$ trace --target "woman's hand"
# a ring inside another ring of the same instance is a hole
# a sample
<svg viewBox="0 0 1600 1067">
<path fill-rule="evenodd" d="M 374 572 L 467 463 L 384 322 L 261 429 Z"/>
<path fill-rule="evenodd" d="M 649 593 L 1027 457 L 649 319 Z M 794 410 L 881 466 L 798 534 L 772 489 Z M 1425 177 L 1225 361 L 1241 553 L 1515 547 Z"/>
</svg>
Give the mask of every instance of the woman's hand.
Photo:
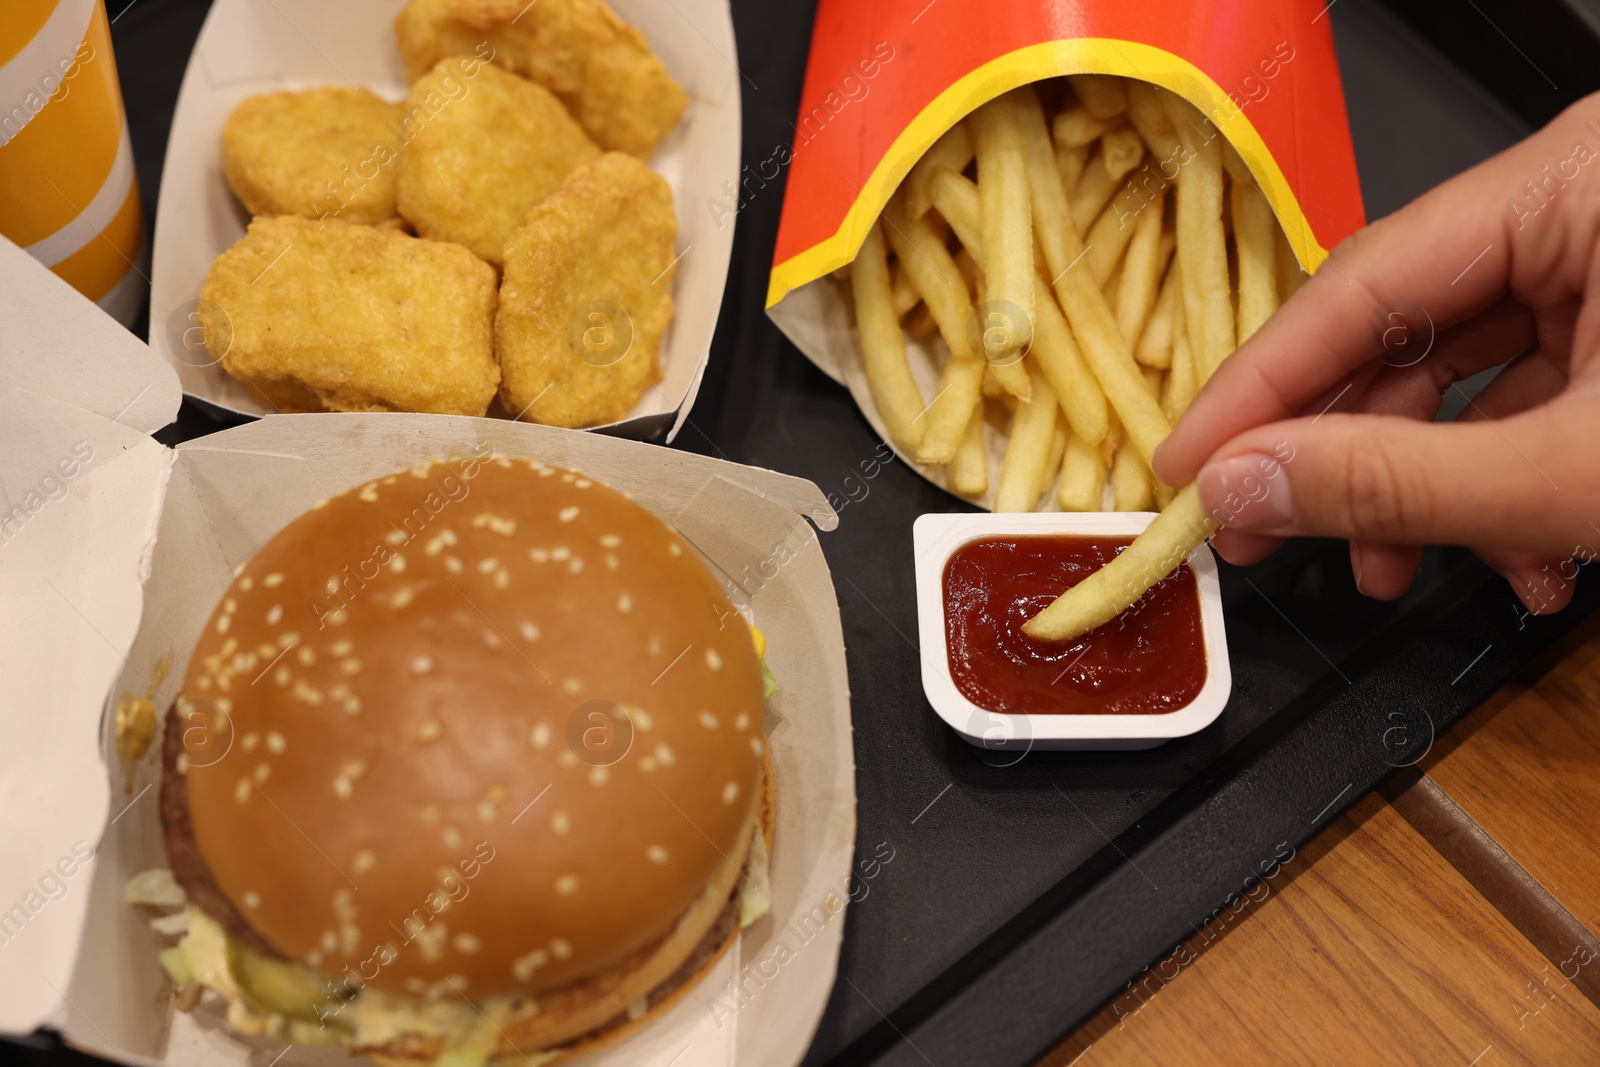
<svg viewBox="0 0 1600 1067">
<path fill-rule="evenodd" d="M 1573 106 L 1540 132 L 1350 237 L 1284 307 L 1218 369 L 1156 456 L 1155 472 L 1172 486 L 1197 479 L 1205 508 L 1227 521 L 1213 544 L 1231 563 L 1255 563 L 1295 534 L 1349 538 L 1356 585 L 1369 596 L 1391 600 L 1410 586 L 1425 543 L 1466 544 L 1507 579 L 1531 612 L 1557 611 L 1570 600 L 1575 564 L 1600 556 L 1600 98 L 1599 93 Z M 1452 424 L 1431 421 L 1453 383 L 1508 360 L 1513 360 Z"/>
</svg>

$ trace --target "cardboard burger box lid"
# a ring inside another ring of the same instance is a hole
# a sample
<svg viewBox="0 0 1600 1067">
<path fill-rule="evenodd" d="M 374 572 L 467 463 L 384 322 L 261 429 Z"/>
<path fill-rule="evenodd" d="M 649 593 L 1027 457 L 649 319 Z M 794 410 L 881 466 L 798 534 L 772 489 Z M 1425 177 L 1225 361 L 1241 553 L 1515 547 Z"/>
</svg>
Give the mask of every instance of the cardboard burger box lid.
<svg viewBox="0 0 1600 1067">
<path fill-rule="evenodd" d="M 169 135 L 155 223 L 149 337 L 150 346 L 172 366 L 186 394 L 229 412 L 259 416 L 271 411 L 210 359 L 202 347 L 185 341 L 211 261 L 242 237 L 250 217 L 226 186 L 221 167 L 221 132 L 228 115 L 244 98 L 270 91 L 353 84 L 391 100 L 405 100 L 407 86 L 391 23 L 408 0 L 217 0 L 208 14 L 186 68 Z M 730 262 L 734 229 L 731 209 L 714 207 L 735 198 L 740 176 L 741 101 L 731 14 L 722 0 L 612 0 L 612 9 L 642 32 L 671 75 L 685 86 L 690 102 L 679 123 L 648 163 L 672 186 L 678 218 L 677 261 L 672 282 L 673 318 L 662 342 L 663 380 L 647 391 L 627 418 L 605 429 L 630 438 L 671 441 L 687 416 L 704 374 Z"/>
<path fill-rule="evenodd" d="M 782 690 L 768 702 L 768 727 L 778 786 L 778 827 L 772 863 L 773 913 L 749 928 L 717 969 L 653 1026 L 590 1061 L 597 1064 L 795 1064 L 807 1048 L 834 981 L 855 841 L 854 770 L 843 637 L 831 578 L 814 529 L 832 529 L 838 520 L 815 485 L 790 476 L 608 436 L 491 419 L 397 414 L 276 415 L 168 449 L 149 435 L 175 418 L 182 393 L 168 363 L 10 242 L 0 241 L 0 311 L 9 327 L 0 344 L 0 672 L 8 693 L 0 718 L 7 744 L 0 749 L 0 1033 L 23 1034 L 48 1026 L 85 1051 L 140 1064 L 238 1063 L 285 1052 L 280 1042 L 232 1035 L 212 1007 L 176 1015 L 155 953 L 166 943 L 122 897 L 129 876 L 166 863 L 155 799 L 160 764 L 148 753 L 126 778 L 115 756 L 113 725 L 119 698 L 147 696 L 162 713 L 172 702 L 199 631 L 234 570 L 274 533 L 321 498 L 435 456 L 484 451 L 578 468 L 623 490 L 682 532 L 768 636 L 767 661 Z M 281 1064 L 349 1062 L 344 1053 L 293 1048 Z"/>
</svg>

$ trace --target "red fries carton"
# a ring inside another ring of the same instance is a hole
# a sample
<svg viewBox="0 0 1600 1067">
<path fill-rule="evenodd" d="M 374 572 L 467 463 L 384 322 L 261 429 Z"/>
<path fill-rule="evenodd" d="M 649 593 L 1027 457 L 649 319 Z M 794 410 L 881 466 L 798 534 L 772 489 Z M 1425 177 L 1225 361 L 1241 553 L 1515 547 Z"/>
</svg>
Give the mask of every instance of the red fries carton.
<svg viewBox="0 0 1600 1067">
<path fill-rule="evenodd" d="M 1189 3 L 1127 3 L 1122 0 L 904 0 L 820 0 L 793 146 L 780 146 L 769 163 L 789 163 L 789 176 L 767 293 L 768 313 L 804 353 L 835 379 L 848 384 L 881 433 L 861 378 L 847 290 L 818 280 L 852 261 L 879 212 L 917 161 L 947 130 L 984 103 L 1021 85 L 1069 74 L 1114 74 L 1163 86 L 1193 103 L 1237 151 L 1268 200 L 1301 266 L 1314 272 L 1335 243 L 1365 223 L 1331 27 L 1320 0 L 1199 0 Z M 1185 160 L 1154 158 L 1126 180 L 1172 186 Z M 746 172 L 745 182 L 769 180 L 777 171 L 766 163 Z"/>
</svg>

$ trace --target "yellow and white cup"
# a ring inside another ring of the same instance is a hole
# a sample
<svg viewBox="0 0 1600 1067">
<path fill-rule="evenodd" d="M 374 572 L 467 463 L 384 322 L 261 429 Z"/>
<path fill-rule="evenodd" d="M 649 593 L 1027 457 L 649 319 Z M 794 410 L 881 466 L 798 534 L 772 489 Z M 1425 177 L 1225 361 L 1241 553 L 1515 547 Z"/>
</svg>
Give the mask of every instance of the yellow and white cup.
<svg viewBox="0 0 1600 1067">
<path fill-rule="evenodd" d="M 141 308 L 149 287 L 141 268 L 146 242 L 131 147 L 103 0 L 0 0 L 0 232 L 125 324 L 130 324 Z"/>
</svg>

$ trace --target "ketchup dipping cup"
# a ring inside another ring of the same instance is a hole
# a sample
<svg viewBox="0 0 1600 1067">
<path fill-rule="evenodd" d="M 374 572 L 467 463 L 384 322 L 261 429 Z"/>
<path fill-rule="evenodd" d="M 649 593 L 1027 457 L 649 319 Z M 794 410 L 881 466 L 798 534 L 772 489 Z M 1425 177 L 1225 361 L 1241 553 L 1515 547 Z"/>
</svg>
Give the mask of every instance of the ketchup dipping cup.
<svg viewBox="0 0 1600 1067">
<path fill-rule="evenodd" d="M 999 753 L 1044 749 L 1138 749 L 1197 732 L 1216 720 L 1231 693 L 1231 677 L 1215 559 L 1204 545 L 1123 615 L 1079 639 L 1059 644 L 1032 641 L 1020 632 L 1021 623 L 1105 561 L 1152 522 L 1154 513 L 923 514 L 913 524 L 923 688 L 937 714 L 968 743 Z"/>
</svg>

